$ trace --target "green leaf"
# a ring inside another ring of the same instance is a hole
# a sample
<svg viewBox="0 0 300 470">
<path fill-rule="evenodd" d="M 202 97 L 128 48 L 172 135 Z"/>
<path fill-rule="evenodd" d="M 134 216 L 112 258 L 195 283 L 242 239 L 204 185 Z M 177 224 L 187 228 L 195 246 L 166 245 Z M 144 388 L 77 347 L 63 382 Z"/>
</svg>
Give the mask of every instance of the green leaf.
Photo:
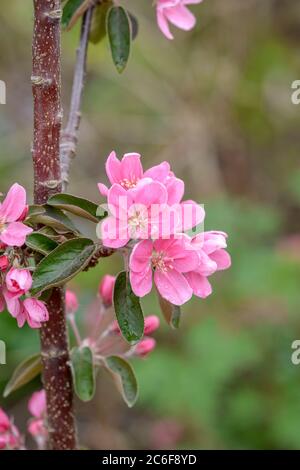
<svg viewBox="0 0 300 470">
<path fill-rule="evenodd" d="M 45 213 L 45 209 L 43 205 L 30 205 L 29 208 L 27 216 L 27 218 L 30 218 L 35 216 L 38 215 Z"/>
<path fill-rule="evenodd" d="M 49 206 L 51 205 L 44 205 L 43 207 L 44 211 L 31 216 L 28 218 L 27 222 L 33 225 L 39 224 L 48 226 L 52 228 L 59 233 L 78 233 L 77 229 L 71 220 L 64 213 L 61 209 L 54 207 Z"/>
<path fill-rule="evenodd" d="M 33 274 L 33 282 L 31 292 L 34 295 L 52 287 L 64 284 L 85 268 L 89 262 L 95 250 L 95 246 L 92 240 L 85 238 L 76 238 L 67 241 L 57 247 L 38 264 L 34 273 Z"/>
<path fill-rule="evenodd" d="M 107 30 L 113 61 L 119 73 L 123 72 L 126 66 L 129 56 L 130 52 L 131 40 L 131 33 L 130 22 L 126 11 L 123 7 L 119 6 L 115 6 L 110 9 L 107 16 Z"/>
<path fill-rule="evenodd" d="M 111 0 L 106 0 L 96 6 L 93 14 L 91 26 L 90 31 L 89 40 L 94 44 L 99 43 L 106 35 L 106 19 L 107 13 L 109 9 L 113 4 Z"/>
<path fill-rule="evenodd" d="M 140 303 L 140 300 L 133 292 L 126 272 L 122 271 L 117 277 L 114 288 L 114 306 L 117 319 L 122 334 L 126 340 L 130 343 L 136 342 L 142 338 L 144 333 L 144 318 Z"/>
<path fill-rule="evenodd" d="M 52 251 L 58 246 L 57 242 L 45 235 L 41 233 L 37 232 L 33 232 L 26 237 L 26 245 L 34 251 L 35 251 L 44 255 L 47 255 Z"/>
<path fill-rule="evenodd" d="M 88 7 L 89 0 L 69 0 L 63 8 L 62 23 L 63 28 L 71 29 L 71 28 L 75 23 L 79 17 L 83 14 Z"/>
<path fill-rule="evenodd" d="M 17 366 L 11 378 L 7 384 L 3 393 L 3 395 L 5 398 L 12 393 L 35 378 L 35 377 L 41 373 L 42 369 L 41 357 L 39 353 L 30 356 Z"/>
<path fill-rule="evenodd" d="M 131 34 L 132 40 L 135 40 L 138 34 L 139 30 L 139 26 L 137 18 L 132 13 L 128 11 L 128 13 L 127 11 L 130 20 L 131 26 Z"/>
<path fill-rule="evenodd" d="M 73 377 L 75 391 L 77 395 L 81 400 L 85 402 L 89 401 L 93 398 L 95 391 L 95 368 L 93 362 L 93 356 L 92 351 L 89 347 L 85 346 L 86 347 L 77 347 L 72 350 L 71 355 L 71 365 Z"/>
<path fill-rule="evenodd" d="M 170 326 L 175 329 L 179 328 L 180 319 L 181 315 L 181 311 L 180 307 L 172 304 L 165 299 L 158 293 L 158 297 L 160 306 L 165 319 Z"/>
<path fill-rule="evenodd" d="M 131 366 L 127 361 L 122 358 L 118 356 L 110 356 L 105 359 L 106 368 L 111 374 L 116 384 L 116 385 L 128 407 L 132 407 L 135 403 L 138 397 L 138 385 L 136 377 L 134 372 Z"/>
<path fill-rule="evenodd" d="M 97 223 L 100 219 L 97 214 L 98 205 L 86 199 L 64 193 L 59 193 L 49 198 L 47 204 L 54 207 L 68 211 L 76 215 L 85 218 Z"/>
</svg>

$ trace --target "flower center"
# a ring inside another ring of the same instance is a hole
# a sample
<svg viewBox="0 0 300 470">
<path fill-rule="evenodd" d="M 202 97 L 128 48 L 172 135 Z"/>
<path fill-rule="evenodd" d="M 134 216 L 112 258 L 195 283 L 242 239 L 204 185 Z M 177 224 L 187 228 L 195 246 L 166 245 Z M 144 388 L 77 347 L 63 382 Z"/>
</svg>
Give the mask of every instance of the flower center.
<svg viewBox="0 0 300 470">
<path fill-rule="evenodd" d="M 172 269 L 171 260 L 171 259 L 166 256 L 164 252 L 156 252 L 154 251 L 152 255 L 152 268 L 157 269 L 162 272 L 165 273 L 171 269 Z"/>
<path fill-rule="evenodd" d="M 145 233 L 146 234 L 148 226 L 148 217 L 147 213 L 137 210 L 128 218 L 128 223 L 129 233 L 131 238 L 141 238 L 143 233 Z"/>
<path fill-rule="evenodd" d="M 131 189 L 135 187 L 136 187 L 138 181 L 137 180 L 133 180 L 123 179 L 124 180 L 120 181 L 120 184 L 123 188 L 129 190 L 127 189 Z"/>
</svg>

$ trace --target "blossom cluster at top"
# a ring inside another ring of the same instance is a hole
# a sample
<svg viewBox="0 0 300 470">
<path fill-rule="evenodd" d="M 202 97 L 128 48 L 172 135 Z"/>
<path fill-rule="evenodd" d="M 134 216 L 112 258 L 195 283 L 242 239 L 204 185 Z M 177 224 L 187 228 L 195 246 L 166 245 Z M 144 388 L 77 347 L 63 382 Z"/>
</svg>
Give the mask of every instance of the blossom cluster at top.
<svg viewBox="0 0 300 470">
<path fill-rule="evenodd" d="M 157 23 L 160 29 L 167 39 L 173 40 L 173 36 L 171 32 L 169 27 L 169 23 L 170 23 L 179 28 L 186 31 L 190 30 L 194 27 L 196 23 L 196 19 L 194 15 L 190 12 L 186 5 L 193 4 L 197 4 L 202 2 L 202 0 L 156 0 L 156 7 Z"/>
<path fill-rule="evenodd" d="M 110 188 L 100 182 L 98 186 L 100 193 L 107 198 L 107 204 L 109 215 L 100 225 L 100 236 L 104 246 L 119 249 L 127 248 L 130 253 L 129 266 L 132 289 L 137 296 L 142 297 L 149 293 L 152 287 L 152 277 L 161 296 L 175 305 L 182 305 L 194 295 L 204 298 L 210 294 L 212 290 L 208 277 L 219 270 L 227 269 L 231 263 L 230 257 L 226 250 L 227 235 L 223 232 L 217 231 L 202 232 L 192 237 L 186 232 L 204 222 L 205 214 L 204 209 L 193 201 L 183 201 L 184 191 L 184 182 L 173 173 L 167 161 L 144 171 L 138 153 L 125 154 L 120 162 L 113 151 L 106 161 L 106 173 L 111 184 Z"/>
<path fill-rule="evenodd" d="M 8 192 L 0 207 L 0 312 L 4 311 L 5 305 L 10 314 L 16 319 L 19 327 L 22 327 L 27 322 L 31 328 L 40 328 L 41 323 L 48 320 L 48 312 L 44 303 L 37 299 L 29 296 L 29 291 L 32 284 L 32 278 L 30 270 L 26 265 L 26 261 L 20 248 L 24 245 L 27 235 L 32 232 L 32 229 L 23 223 L 27 215 L 28 209 L 26 202 L 26 190 L 16 182 Z"/>
</svg>

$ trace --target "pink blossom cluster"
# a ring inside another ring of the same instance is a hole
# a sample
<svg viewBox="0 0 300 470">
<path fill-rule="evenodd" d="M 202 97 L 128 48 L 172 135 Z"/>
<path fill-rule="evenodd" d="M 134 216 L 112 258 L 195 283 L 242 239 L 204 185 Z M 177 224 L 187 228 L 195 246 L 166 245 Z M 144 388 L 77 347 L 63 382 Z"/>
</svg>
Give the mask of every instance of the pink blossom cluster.
<svg viewBox="0 0 300 470">
<path fill-rule="evenodd" d="M 8 192 L 6 197 L 0 206 L 0 239 L 1 243 L 0 250 L 0 312 L 7 308 L 8 312 L 16 319 L 19 327 L 22 327 L 26 321 L 31 328 L 40 328 L 41 323 L 48 320 L 48 312 L 43 302 L 29 296 L 29 292 L 32 284 L 32 276 L 29 268 L 25 266 L 26 262 L 20 248 L 24 245 L 27 235 L 33 231 L 23 223 L 26 217 L 28 210 L 26 203 L 26 192 L 23 187 L 15 183 Z"/>
<path fill-rule="evenodd" d="M 173 40 L 173 36 L 171 32 L 169 27 L 169 23 L 170 23 L 179 28 L 186 31 L 190 30 L 194 27 L 196 23 L 196 19 L 194 15 L 190 12 L 186 5 L 193 4 L 197 4 L 202 2 L 202 0 L 156 0 L 156 8 L 157 22 L 160 29 L 167 39 Z"/>
<path fill-rule="evenodd" d="M 23 448 L 23 441 L 20 433 L 18 429 L 14 424 L 12 419 L 10 419 L 4 411 L 0 407 L 0 450 L 15 450 Z"/>
<path fill-rule="evenodd" d="M 184 191 L 184 182 L 173 173 L 168 162 L 164 162 L 145 171 L 142 167 L 139 154 L 133 153 L 125 154 L 121 161 L 116 157 L 115 152 L 111 152 L 106 163 L 106 172 L 112 187 L 109 188 L 101 183 L 98 186 L 101 194 L 106 196 L 110 215 L 102 222 L 100 235 L 104 246 L 120 249 L 125 247 L 130 253 L 129 266 L 131 286 L 136 296 L 143 297 L 151 291 L 153 280 L 161 296 L 175 305 L 182 305 L 195 295 L 204 299 L 213 292 L 208 277 L 217 271 L 226 269 L 232 264 L 227 250 L 227 234 L 219 231 L 203 232 L 192 237 L 185 232 L 204 222 L 205 215 L 204 209 L 193 201 L 183 201 Z"/>
<path fill-rule="evenodd" d="M 28 403 L 28 410 L 32 416 L 28 422 L 27 430 L 36 442 L 38 449 L 41 450 L 45 449 L 48 433 L 46 426 L 46 394 L 44 390 L 39 390 L 41 391 L 34 392 Z M 17 427 L 15 425 L 12 419 L 10 419 L 4 411 L 0 407 L 0 450 L 25 450 L 24 439 Z"/>
<path fill-rule="evenodd" d="M 96 362 L 101 362 L 105 357 L 116 354 L 125 358 L 129 358 L 134 356 L 143 357 L 147 356 L 156 347 L 156 340 L 150 335 L 158 329 L 160 323 L 159 318 L 155 315 L 149 315 L 145 317 L 144 336 L 139 342 L 134 345 L 128 344 L 123 338 L 113 312 L 112 305 L 113 291 L 115 280 L 115 276 L 105 275 L 100 283 L 98 291 L 98 295 L 94 302 L 90 305 L 87 311 L 85 320 L 86 326 L 86 337 L 82 339 L 78 330 L 74 315 L 79 305 L 75 292 L 68 289 L 66 292 L 66 308 L 69 321 L 78 345 L 85 345 L 90 347 L 93 351 Z"/>
</svg>

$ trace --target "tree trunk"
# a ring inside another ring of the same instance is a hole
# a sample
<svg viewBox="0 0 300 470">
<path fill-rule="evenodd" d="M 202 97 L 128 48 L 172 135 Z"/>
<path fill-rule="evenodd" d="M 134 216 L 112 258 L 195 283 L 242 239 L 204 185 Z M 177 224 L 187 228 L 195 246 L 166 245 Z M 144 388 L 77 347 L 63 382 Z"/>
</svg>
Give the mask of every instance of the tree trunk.
<svg viewBox="0 0 300 470">
<path fill-rule="evenodd" d="M 33 70 L 32 75 L 32 80 L 34 103 L 34 138 L 33 147 L 34 185 L 34 199 L 36 204 L 42 204 L 46 202 L 50 195 L 61 191 L 61 175 L 59 151 L 62 114 L 61 103 L 60 36 L 61 0 L 34 0 Z M 60 288 L 54 288 L 47 303 L 50 319 L 41 329 L 41 350 L 43 366 L 42 378 L 47 397 L 47 406 L 49 437 L 49 448 L 53 450 L 76 449 L 76 434 L 73 409 L 73 392 L 71 372 L 69 362 L 69 352 L 66 327 L 65 311 L 64 290 Z"/>
</svg>

